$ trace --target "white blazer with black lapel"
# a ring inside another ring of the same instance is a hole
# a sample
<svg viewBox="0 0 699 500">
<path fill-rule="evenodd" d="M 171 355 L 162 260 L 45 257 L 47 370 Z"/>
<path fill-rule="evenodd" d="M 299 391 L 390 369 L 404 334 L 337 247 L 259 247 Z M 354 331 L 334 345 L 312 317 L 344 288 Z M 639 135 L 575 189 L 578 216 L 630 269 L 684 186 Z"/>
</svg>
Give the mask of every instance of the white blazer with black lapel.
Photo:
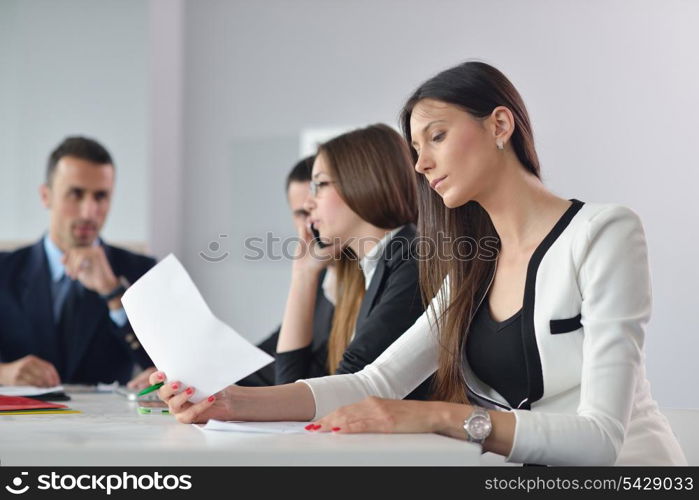
<svg viewBox="0 0 699 500">
<path fill-rule="evenodd" d="M 645 371 L 644 336 L 651 309 L 651 292 L 646 239 L 640 219 L 632 210 L 619 205 L 583 203 L 574 199 L 572 205 L 534 253 L 528 269 L 525 287 L 522 338 L 527 366 L 528 396 L 519 408 L 512 409 L 501 395 L 478 379 L 467 365 L 463 368 L 470 399 L 475 403 L 513 413 L 516 421 L 514 443 L 507 460 L 511 462 L 558 465 L 686 465 L 686 460 L 667 420 L 652 397 Z M 441 347 L 433 315 L 429 310 L 373 363 L 352 376 L 306 380 L 315 398 L 317 419 L 339 406 L 358 401 L 370 395 L 389 398 L 401 398 L 436 370 Z M 440 293 L 449 302 L 446 285 Z M 433 301 L 435 313 L 440 315 L 439 304 Z"/>
</svg>

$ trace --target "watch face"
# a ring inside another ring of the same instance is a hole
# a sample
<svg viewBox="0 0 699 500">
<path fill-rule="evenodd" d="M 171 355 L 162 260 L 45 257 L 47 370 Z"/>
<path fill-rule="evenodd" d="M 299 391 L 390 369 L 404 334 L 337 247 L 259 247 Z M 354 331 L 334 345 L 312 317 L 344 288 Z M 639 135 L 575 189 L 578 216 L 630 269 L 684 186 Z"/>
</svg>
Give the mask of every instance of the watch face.
<svg viewBox="0 0 699 500">
<path fill-rule="evenodd" d="M 485 439 L 490 434 L 492 426 L 490 421 L 485 417 L 479 416 L 475 416 L 469 423 L 468 427 L 468 431 L 471 436 L 475 439 L 480 440 Z"/>
</svg>

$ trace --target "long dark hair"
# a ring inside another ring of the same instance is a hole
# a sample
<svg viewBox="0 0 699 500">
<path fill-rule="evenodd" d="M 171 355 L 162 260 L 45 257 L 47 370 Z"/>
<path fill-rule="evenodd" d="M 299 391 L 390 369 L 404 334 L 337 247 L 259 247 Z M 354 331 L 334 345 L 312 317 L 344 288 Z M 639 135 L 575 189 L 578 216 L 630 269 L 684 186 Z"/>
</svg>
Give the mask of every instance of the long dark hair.
<svg viewBox="0 0 699 500">
<path fill-rule="evenodd" d="M 442 347 L 439 356 L 439 365 L 434 384 L 434 399 L 467 403 L 467 392 L 462 373 L 462 346 L 473 315 L 478 293 L 494 270 L 495 260 L 477 257 L 469 260 L 453 258 L 420 260 L 419 267 L 422 296 L 426 304 L 435 298 L 439 312 L 432 308 Z M 539 177 L 539 162 L 534 146 L 533 134 L 527 110 L 519 93 L 505 75 L 486 63 L 469 61 L 441 72 L 420 85 L 404 105 L 400 118 L 402 129 L 407 142 L 411 143 L 410 119 L 414 106 L 423 99 L 432 99 L 457 106 L 480 120 L 488 117 L 497 106 L 505 106 L 513 113 L 515 125 L 510 143 L 518 159 L 527 171 Z M 486 237 L 496 238 L 498 251 L 500 247 L 497 233 L 488 214 L 477 202 L 471 201 L 464 205 L 453 209 L 446 208 L 440 197 L 430 187 L 424 175 L 418 175 L 418 228 L 421 236 L 437 241 L 439 234 L 448 235 L 452 242 L 461 237 L 468 237 L 480 242 Z M 449 287 L 440 294 L 445 277 L 449 277 Z M 412 161 L 417 162 L 417 152 L 411 147 Z M 458 249 L 452 248 L 452 255 L 458 255 Z"/>
</svg>

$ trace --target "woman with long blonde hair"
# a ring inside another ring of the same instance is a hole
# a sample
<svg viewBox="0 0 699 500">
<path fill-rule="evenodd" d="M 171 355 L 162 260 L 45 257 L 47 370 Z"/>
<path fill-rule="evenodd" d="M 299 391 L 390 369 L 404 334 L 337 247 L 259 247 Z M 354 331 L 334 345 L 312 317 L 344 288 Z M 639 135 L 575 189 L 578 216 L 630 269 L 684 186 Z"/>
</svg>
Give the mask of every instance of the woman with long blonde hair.
<svg viewBox="0 0 699 500">
<path fill-rule="evenodd" d="M 310 225 L 300 236 L 302 240 L 292 266 L 292 278 L 284 316 L 278 340 L 275 367 L 277 384 L 330 374 L 354 373 L 375 359 L 423 313 L 419 293 L 417 262 L 410 250 L 414 240 L 417 209 L 415 184 L 408 147 L 401 135 L 386 125 L 378 124 L 343 134 L 319 146 L 312 169 L 311 190 L 304 205 Z M 335 281 L 329 293 L 335 305 L 331 329 L 325 346 L 311 348 L 313 314 L 321 273 L 332 262 Z"/>
</svg>

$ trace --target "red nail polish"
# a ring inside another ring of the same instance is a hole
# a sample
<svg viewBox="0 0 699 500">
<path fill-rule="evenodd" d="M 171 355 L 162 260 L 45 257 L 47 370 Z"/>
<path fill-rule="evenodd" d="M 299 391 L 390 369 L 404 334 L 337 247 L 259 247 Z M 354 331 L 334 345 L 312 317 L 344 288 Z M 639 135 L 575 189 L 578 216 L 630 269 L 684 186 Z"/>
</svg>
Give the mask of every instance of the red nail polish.
<svg viewBox="0 0 699 500">
<path fill-rule="evenodd" d="M 211 396 L 207 399 L 210 403 L 215 401 L 215 396 L 211 395 L 213 396 Z"/>
<path fill-rule="evenodd" d="M 164 376 L 163 373 L 158 373 L 156 377 L 159 380 L 164 380 Z"/>
<path fill-rule="evenodd" d="M 340 431 L 342 429 L 338 427 L 333 427 L 331 430 L 334 432 Z"/>
<path fill-rule="evenodd" d="M 307 424 L 309 425 L 305 426 L 305 430 L 309 431 L 313 429 L 314 428 L 314 424 Z"/>
<path fill-rule="evenodd" d="M 186 394 L 189 395 L 193 394 L 193 392 L 194 392 L 192 388 L 188 388 L 186 391 Z"/>
<path fill-rule="evenodd" d="M 319 425 L 314 425 L 314 430 L 317 430 L 321 428 L 323 426 Z"/>
<path fill-rule="evenodd" d="M 171 387 L 173 390 L 177 390 L 179 387 L 180 386 L 176 383 L 173 383 L 171 386 Z"/>
</svg>

